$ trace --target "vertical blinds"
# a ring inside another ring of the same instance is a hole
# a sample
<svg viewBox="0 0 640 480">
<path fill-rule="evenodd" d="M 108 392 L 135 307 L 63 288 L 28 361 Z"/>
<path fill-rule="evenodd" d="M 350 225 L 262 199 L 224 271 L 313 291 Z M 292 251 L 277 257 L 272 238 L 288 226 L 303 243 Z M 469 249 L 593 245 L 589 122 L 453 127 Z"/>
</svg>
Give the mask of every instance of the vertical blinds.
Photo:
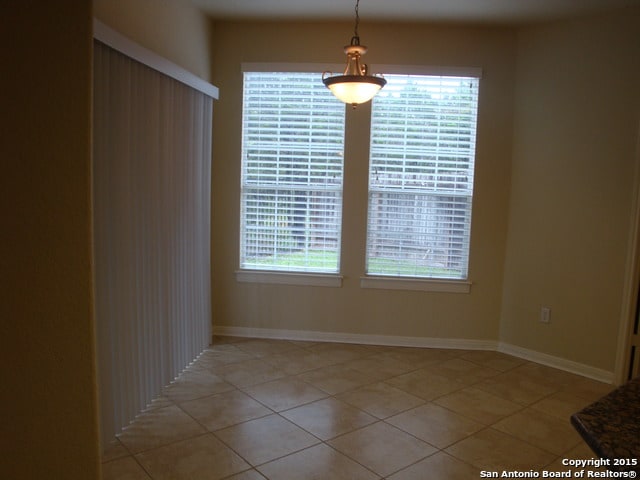
<svg viewBox="0 0 640 480">
<path fill-rule="evenodd" d="M 373 100 L 370 153 L 369 197 L 367 248 L 367 274 L 462 279 L 467 278 L 475 151 L 479 78 L 468 77 L 401 75 L 386 75 L 387 85 Z"/>
<path fill-rule="evenodd" d="M 212 98 L 159 73 L 96 41 L 94 45 L 94 142 L 93 161 L 95 294 L 102 440 L 104 446 L 143 409 L 209 344 L 211 311 L 210 298 L 210 179 Z"/>
<path fill-rule="evenodd" d="M 337 272 L 339 267 L 343 173 L 344 108 L 323 85 L 318 73 L 292 73 L 244 72 L 242 153 L 242 190 L 240 267 L 246 269 L 254 269 L 311 272 Z"/>
</svg>

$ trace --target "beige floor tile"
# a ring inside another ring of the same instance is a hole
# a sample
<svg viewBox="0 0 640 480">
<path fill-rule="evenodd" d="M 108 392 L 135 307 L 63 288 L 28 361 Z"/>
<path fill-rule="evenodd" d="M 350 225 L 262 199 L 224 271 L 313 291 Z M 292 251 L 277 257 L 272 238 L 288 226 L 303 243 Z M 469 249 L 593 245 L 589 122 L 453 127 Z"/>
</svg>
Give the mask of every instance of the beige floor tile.
<svg viewBox="0 0 640 480">
<path fill-rule="evenodd" d="M 244 391 L 253 398 L 275 411 L 282 411 L 315 401 L 327 397 L 326 393 L 299 379 L 295 378 L 285 378 L 249 387 L 245 387 Z"/>
<path fill-rule="evenodd" d="M 379 479 L 377 475 L 325 444 L 320 444 L 263 465 L 258 468 L 267 478 L 281 480 L 301 480 L 305 479 L 322 480 L 370 480 Z"/>
<path fill-rule="evenodd" d="M 207 432 L 204 428 L 177 406 L 170 406 L 145 412 L 137 417 L 130 425 L 125 428 L 118 438 L 131 453 L 137 453 L 198 435 Z"/>
<path fill-rule="evenodd" d="M 224 480 L 265 480 L 265 477 L 256 470 L 252 469 L 229 477 Z"/>
<path fill-rule="evenodd" d="M 422 369 L 398 376 L 385 381 L 387 383 L 415 396 L 419 397 L 425 400 L 432 400 L 443 395 L 462 389 L 465 385 L 450 378 L 444 377 Z"/>
<path fill-rule="evenodd" d="M 383 422 L 378 422 L 348 434 L 341 436 L 327 442 L 339 451 L 378 474 L 385 477 L 414 463 L 436 452 L 434 447 L 394 427 Z"/>
<path fill-rule="evenodd" d="M 269 355 L 286 352 L 300 348 L 288 341 L 284 340 L 258 339 L 253 339 L 236 345 L 240 350 L 256 357 L 263 357 Z"/>
<path fill-rule="evenodd" d="M 228 335 L 213 335 L 212 340 L 212 348 L 219 345 L 240 343 L 241 342 L 246 341 L 250 338 L 244 337 L 239 337 Z"/>
<path fill-rule="evenodd" d="M 545 468 L 548 470 L 556 472 L 563 472 L 570 471 L 573 473 L 578 472 L 584 469 L 587 472 L 603 472 L 607 470 L 603 465 L 599 467 L 590 465 L 591 466 L 581 467 L 563 464 L 563 460 L 593 460 L 597 458 L 593 451 L 588 447 L 586 443 L 582 442 L 567 452 L 566 452 Z M 605 478 L 603 477 L 591 477 L 594 478 Z"/>
<path fill-rule="evenodd" d="M 571 393 L 563 392 L 558 392 L 547 397 L 537 402 L 530 407 L 534 409 L 563 420 L 567 421 L 573 413 L 575 413 L 591 403 L 589 400 L 577 396 Z"/>
<path fill-rule="evenodd" d="M 328 398 L 283 412 L 280 414 L 289 420 L 322 440 L 327 440 L 352 431 L 375 422 L 377 419 L 359 409 L 333 398 Z"/>
<path fill-rule="evenodd" d="M 301 342 L 216 336 L 213 343 L 180 377 L 121 434 L 115 446 L 103 455 L 104 480 L 194 479 L 257 480 L 368 478 L 450 480 L 479 478 L 480 470 L 570 470 L 561 464 L 563 458 L 591 458 L 595 456 L 569 424 L 569 415 L 612 390 L 612 386 L 496 352 L 374 346 L 316 342 Z M 586 470 L 603 471 L 594 467 Z"/>
<path fill-rule="evenodd" d="M 218 480 L 250 468 L 245 461 L 211 434 L 206 434 L 201 436 L 168 445 L 136 455 L 136 458 L 152 476 L 154 480 Z"/>
<path fill-rule="evenodd" d="M 424 370 L 456 381 L 466 385 L 470 385 L 491 377 L 497 376 L 500 372 L 496 370 L 459 358 L 455 358 L 450 360 L 427 366 Z"/>
<path fill-rule="evenodd" d="M 614 390 L 615 386 L 613 385 L 585 378 L 574 382 L 562 389 L 564 391 L 586 399 L 592 402 L 594 402 Z"/>
<path fill-rule="evenodd" d="M 129 456 L 102 464 L 102 480 L 150 480 L 151 478 L 133 457 Z"/>
<path fill-rule="evenodd" d="M 237 347 L 233 343 L 227 342 L 216 342 L 214 336 L 214 343 L 205 349 L 203 353 L 210 352 L 227 352 L 238 351 Z M 201 356 L 196 359 L 199 360 L 202 358 Z"/>
<path fill-rule="evenodd" d="M 456 350 L 448 349 L 426 348 L 400 347 L 392 347 L 381 355 L 392 358 L 414 366 L 414 368 L 421 368 L 436 363 L 448 360 L 460 356 L 461 352 Z"/>
<path fill-rule="evenodd" d="M 565 457 L 563 456 L 558 458 L 550 464 L 544 467 L 544 470 L 551 472 L 561 472 L 567 474 L 564 472 L 570 472 L 568 478 L 575 478 L 574 473 L 578 470 L 582 470 L 571 466 L 561 464 Z M 561 476 L 557 478 L 562 478 Z"/>
<path fill-rule="evenodd" d="M 493 428 L 518 438 L 549 452 L 559 455 L 578 445 L 581 441 L 581 437 L 570 424 L 568 419 L 562 420 L 532 409 L 526 409 L 502 420 L 492 426 Z"/>
<path fill-rule="evenodd" d="M 322 343 L 309 347 L 308 350 L 326 360 L 333 362 L 333 364 L 341 363 L 359 358 L 365 357 L 374 354 L 375 350 L 370 349 L 365 345 L 361 345 L 341 343 L 330 343 Z"/>
<path fill-rule="evenodd" d="M 247 422 L 215 432 L 216 436 L 254 466 L 259 465 L 319 443 L 318 439 L 282 417 L 276 414 Z"/>
<path fill-rule="evenodd" d="M 432 402 L 483 424 L 489 425 L 497 421 L 522 409 L 522 405 L 507 400 L 473 387 L 469 387 L 441 397 Z"/>
<path fill-rule="evenodd" d="M 386 345 L 366 344 L 360 344 L 358 345 L 364 347 L 369 353 L 374 354 L 380 354 L 389 351 L 390 348 L 394 348 Z"/>
<path fill-rule="evenodd" d="M 595 457 L 594 453 L 591 449 L 585 442 L 581 442 L 565 454 L 563 456 L 568 459 L 590 459 Z"/>
<path fill-rule="evenodd" d="M 423 480 L 427 479 L 440 480 L 467 480 L 479 478 L 479 469 L 471 466 L 443 452 L 439 452 L 387 478 L 387 480 Z"/>
<path fill-rule="evenodd" d="M 424 400 L 385 383 L 377 383 L 358 388 L 336 396 L 336 398 L 362 410 L 369 414 L 381 419 L 391 416 L 410 409 L 424 403 Z"/>
<path fill-rule="evenodd" d="M 225 344 L 220 347 L 213 347 L 203 353 L 191 367 L 193 369 L 197 369 L 206 370 L 222 366 L 252 360 L 256 358 L 254 356 L 239 349 L 235 345 Z"/>
<path fill-rule="evenodd" d="M 254 359 L 254 360 L 237 363 L 232 364 L 217 368 L 213 371 L 227 382 L 239 387 L 249 386 L 258 384 L 284 377 L 285 373 L 260 359 Z"/>
<path fill-rule="evenodd" d="M 264 361 L 287 374 L 288 375 L 295 375 L 333 364 L 334 362 L 318 355 L 305 349 L 296 349 L 298 350 L 289 351 L 282 353 L 264 357 Z"/>
<path fill-rule="evenodd" d="M 429 403 L 387 419 L 386 422 L 391 424 L 439 448 L 444 448 L 482 429 L 484 425 L 462 416 L 445 408 Z"/>
<path fill-rule="evenodd" d="M 217 376 L 209 372 L 195 370 L 182 373 L 176 380 L 163 389 L 163 393 L 167 398 L 176 403 L 179 403 L 227 391 L 233 390 L 234 386 L 226 382 Z"/>
<path fill-rule="evenodd" d="M 321 368 L 308 372 L 299 375 L 298 378 L 318 388 L 331 395 L 337 394 L 354 389 L 369 383 L 373 383 L 375 379 L 355 370 L 347 369 L 340 365 L 331 365 L 326 367 Z"/>
<path fill-rule="evenodd" d="M 130 454 L 124 446 L 118 439 L 114 439 L 113 441 L 106 445 L 103 449 L 101 453 L 101 462 L 108 462 L 126 456 L 130 456 Z"/>
<path fill-rule="evenodd" d="M 550 386 L 556 389 L 564 388 L 582 379 L 583 377 L 540 364 L 530 362 L 511 370 L 515 373 L 519 375 L 533 380 L 540 384 Z"/>
<path fill-rule="evenodd" d="M 383 353 L 354 360 L 344 363 L 345 367 L 362 373 L 378 380 L 383 380 L 415 370 L 415 366 L 386 355 Z"/>
<path fill-rule="evenodd" d="M 483 351 L 479 350 L 466 353 L 459 358 L 461 358 L 486 367 L 503 372 L 510 370 L 520 365 L 524 365 L 526 361 L 516 357 L 499 352 L 491 351 Z"/>
<path fill-rule="evenodd" d="M 521 376 L 514 369 L 507 372 L 483 381 L 473 386 L 477 388 L 505 399 L 525 406 L 529 405 L 557 391 L 555 387 L 550 386 L 528 377 Z"/>
<path fill-rule="evenodd" d="M 179 406 L 187 413 L 194 418 L 208 430 L 213 431 L 228 427 L 240 423 L 272 414 L 273 412 L 244 393 L 237 390 L 228 392 L 183 403 Z"/>
<path fill-rule="evenodd" d="M 487 428 L 447 448 L 445 452 L 482 470 L 538 470 L 552 462 L 556 456 L 515 438 L 491 428 Z"/>
</svg>

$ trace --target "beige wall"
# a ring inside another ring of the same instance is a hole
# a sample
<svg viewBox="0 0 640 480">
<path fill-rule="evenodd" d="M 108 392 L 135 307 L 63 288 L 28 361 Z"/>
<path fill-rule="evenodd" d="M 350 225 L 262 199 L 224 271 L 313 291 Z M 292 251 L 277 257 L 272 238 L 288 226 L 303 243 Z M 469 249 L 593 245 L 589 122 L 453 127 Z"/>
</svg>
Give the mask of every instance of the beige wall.
<svg viewBox="0 0 640 480">
<path fill-rule="evenodd" d="M 4 479 L 95 479 L 99 477 L 98 439 L 92 297 L 90 207 L 91 97 L 91 3 L 72 0 L 60 0 L 55 2 L 4 2 L 1 8 L 0 56 L 3 60 L 0 156 L 3 168 L 0 185 L 2 227 L 0 237 L 0 338 L 2 342 L 2 448 L 0 468 Z"/>
<path fill-rule="evenodd" d="M 211 21 L 187 0 L 93 0 L 95 17 L 107 25 L 126 36 L 133 41 L 151 50 L 205 80 L 210 81 L 210 31 Z"/>
<path fill-rule="evenodd" d="M 479 116 L 477 167 L 471 245 L 470 279 L 474 282 L 470 294 L 433 293 L 360 289 L 359 280 L 364 271 L 364 260 L 367 186 L 368 106 L 347 110 L 343 226 L 342 272 L 345 281 L 342 288 L 271 285 L 237 283 L 234 274 L 238 267 L 240 155 L 242 88 L 241 62 L 293 62 L 318 63 L 320 71 L 330 64 L 341 64 L 346 60 L 341 47 L 350 40 L 351 24 L 219 23 L 214 26 L 213 82 L 220 88 L 221 96 L 214 109 L 213 210 L 213 300 L 214 326 L 226 326 L 405 336 L 491 340 L 498 338 L 510 171 L 515 53 L 515 32 L 508 29 L 493 29 L 374 24 L 360 25 L 361 41 L 370 47 L 366 59 L 375 71 L 375 64 L 438 65 L 483 67 Z"/>
<path fill-rule="evenodd" d="M 640 124 L 640 39 L 640 10 L 634 9 L 621 14 L 527 29 L 520 32 L 518 39 L 517 85 L 512 186 L 502 314 L 501 340 L 505 342 L 611 371 L 614 367 L 628 243 L 637 137 Z M 541 304 L 552 308 L 550 325 L 540 324 L 538 319 Z"/>
</svg>

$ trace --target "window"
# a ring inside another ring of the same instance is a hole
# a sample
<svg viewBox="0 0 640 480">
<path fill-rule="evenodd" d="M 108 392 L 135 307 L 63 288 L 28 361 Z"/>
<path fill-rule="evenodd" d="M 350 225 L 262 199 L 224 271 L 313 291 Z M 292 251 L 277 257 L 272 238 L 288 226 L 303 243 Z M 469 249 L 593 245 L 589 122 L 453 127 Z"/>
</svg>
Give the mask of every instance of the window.
<svg viewBox="0 0 640 480">
<path fill-rule="evenodd" d="M 290 73 L 244 72 L 241 194 L 241 230 L 240 265 L 241 269 L 295 272 L 335 273 L 339 271 L 341 233 L 344 126 L 345 108 L 322 83 L 318 73 Z"/>
<path fill-rule="evenodd" d="M 447 279 L 467 279 L 468 267 L 479 79 L 474 77 L 406 75 L 386 75 L 387 85 L 373 100 L 371 132 L 366 266 L 368 275 Z"/>
</svg>

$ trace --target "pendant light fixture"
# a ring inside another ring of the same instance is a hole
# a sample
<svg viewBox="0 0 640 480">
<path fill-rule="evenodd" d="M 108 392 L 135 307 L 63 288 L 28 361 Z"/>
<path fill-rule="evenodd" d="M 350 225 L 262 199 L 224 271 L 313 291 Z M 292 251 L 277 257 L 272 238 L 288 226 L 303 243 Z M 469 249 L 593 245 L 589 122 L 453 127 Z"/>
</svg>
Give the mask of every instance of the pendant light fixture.
<svg viewBox="0 0 640 480">
<path fill-rule="evenodd" d="M 330 76 L 331 72 L 324 72 L 322 78 L 324 85 L 339 99 L 345 103 L 351 105 L 355 108 L 359 104 L 364 103 L 372 99 L 387 82 L 382 76 L 369 75 L 367 65 L 360 62 L 360 57 L 367 52 L 367 47 L 360 44 L 360 39 L 358 34 L 359 16 L 359 0 L 356 0 L 355 13 L 355 22 L 354 35 L 351 39 L 350 45 L 344 46 L 344 51 L 347 56 L 347 64 L 343 75 Z"/>
</svg>

